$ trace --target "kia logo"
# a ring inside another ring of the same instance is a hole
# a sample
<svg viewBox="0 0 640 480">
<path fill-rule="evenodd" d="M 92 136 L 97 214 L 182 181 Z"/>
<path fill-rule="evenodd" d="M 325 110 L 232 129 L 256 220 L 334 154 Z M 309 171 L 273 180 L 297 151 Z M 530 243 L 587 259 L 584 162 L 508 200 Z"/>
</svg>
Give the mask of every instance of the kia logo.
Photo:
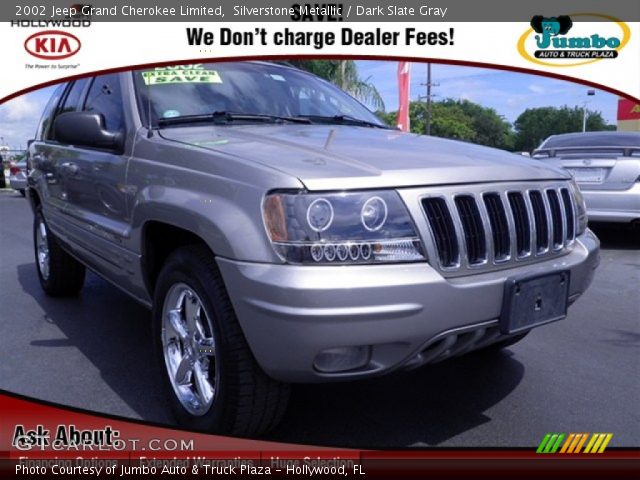
<svg viewBox="0 0 640 480">
<path fill-rule="evenodd" d="M 24 43 L 25 50 L 31 55 L 38 58 L 49 60 L 58 60 L 70 57 L 78 52 L 81 47 L 81 41 L 74 35 L 67 32 L 56 30 L 48 30 L 36 33 L 28 37 Z"/>
</svg>

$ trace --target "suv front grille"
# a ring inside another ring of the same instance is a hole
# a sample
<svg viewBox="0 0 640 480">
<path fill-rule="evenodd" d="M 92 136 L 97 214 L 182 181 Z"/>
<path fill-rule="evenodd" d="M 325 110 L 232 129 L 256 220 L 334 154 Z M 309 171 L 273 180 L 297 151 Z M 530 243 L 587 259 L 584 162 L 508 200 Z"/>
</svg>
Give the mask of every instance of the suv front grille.
<svg viewBox="0 0 640 480">
<path fill-rule="evenodd" d="M 440 269 L 449 272 L 463 271 L 469 269 L 485 269 L 515 262 L 539 261 L 566 251 L 575 240 L 575 209 L 570 191 L 565 183 L 557 184 L 538 184 L 495 186 L 470 186 L 467 192 L 458 188 L 446 187 L 435 193 L 428 192 L 421 201 L 433 243 L 427 246 L 437 258 Z"/>
</svg>

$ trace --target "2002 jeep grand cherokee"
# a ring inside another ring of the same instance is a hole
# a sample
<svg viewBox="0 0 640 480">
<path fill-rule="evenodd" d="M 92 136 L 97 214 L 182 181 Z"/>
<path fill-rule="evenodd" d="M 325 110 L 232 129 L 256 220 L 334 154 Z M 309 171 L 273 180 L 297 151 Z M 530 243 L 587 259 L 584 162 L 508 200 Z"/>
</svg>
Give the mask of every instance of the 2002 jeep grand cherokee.
<svg viewBox="0 0 640 480">
<path fill-rule="evenodd" d="M 503 347 L 522 339 L 531 328 L 565 317 L 567 307 L 587 289 L 598 263 L 599 241 L 587 227 L 585 208 L 579 189 L 566 173 L 553 167 L 497 150 L 454 141 L 408 134 L 386 127 L 360 103 L 323 80 L 293 68 L 262 62 L 181 65 L 85 78 L 61 85 L 49 100 L 30 150 L 29 198 L 35 213 L 34 236 L 37 268 L 43 289 L 50 295 L 74 295 L 82 288 L 86 266 L 153 310 L 153 334 L 172 405 L 179 420 L 188 427 L 240 435 L 255 435 L 277 425 L 287 403 L 289 383 L 356 379 L 419 366 L 488 346 Z"/>
</svg>

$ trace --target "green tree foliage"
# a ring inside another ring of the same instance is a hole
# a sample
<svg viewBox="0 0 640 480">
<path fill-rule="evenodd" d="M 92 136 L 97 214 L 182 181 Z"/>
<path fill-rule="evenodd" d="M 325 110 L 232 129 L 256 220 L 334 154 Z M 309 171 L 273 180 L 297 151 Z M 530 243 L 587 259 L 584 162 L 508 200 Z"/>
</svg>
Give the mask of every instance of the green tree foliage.
<svg viewBox="0 0 640 480">
<path fill-rule="evenodd" d="M 360 79 L 355 61 L 349 60 L 291 60 L 289 63 L 298 68 L 308 71 L 333 83 L 372 108 L 384 111 L 384 102 L 380 94 L 374 85 L 369 82 L 369 78 L 365 79 Z"/>
<path fill-rule="evenodd" d="M 536 148 L 545 139 L 550 135 L 582 131 L 583 115 L 583 107 L 574 107 L 564 106 L 559 108 L 555 107 L 545 107 L 526 109 L 516 120 L 514 124 L 515 130 L 515 149 L 521 151 L 530 151 Z M 586 131 L 610 130 L 615 128 L 605 122 L 600 112 L 587 111 Z"/>
<path fill-rule="evenodd" d="M 432 104 L 432 113 L 431 132 L 433 136 L 456 139 L 504 149 L 513 149 L 513 133 L 510 125 L 494 110 L 466 100 L 447 99 Z M 422 102 L 411 102 L 409 111 L 411 131 L 415 133 L 424 134 L 428 117 L 426 104 Z M 395 125 L 396 119 L 396 112 L 390 113 L 378 113 L 379 117 L 389 125 Z"/>
</svg>

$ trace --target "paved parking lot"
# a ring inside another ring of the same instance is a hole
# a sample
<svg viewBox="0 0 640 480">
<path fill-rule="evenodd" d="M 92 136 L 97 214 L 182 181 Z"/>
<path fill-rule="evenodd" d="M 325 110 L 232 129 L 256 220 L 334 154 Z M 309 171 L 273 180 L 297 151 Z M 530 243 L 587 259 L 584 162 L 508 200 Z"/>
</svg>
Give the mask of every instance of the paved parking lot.
<svg viewBox="0 0 640 480">
<path fill-rule="evenodd" d="M 412 372 L 362 382 L 294 387 L 291 405 L 281 426 L 266 438 L 300 443 L 358 447 L 458 446 L 534 446 L 546 432 L 613 432 L 612 446 L 640 446 L 640 231 L 595 228 L 603 243 L 602 262 L 590 291 L 573 306 L 567 319 L 534 331 L 522 342 L 499 354 L 474 354 Z M 90 410 L 163 423 L 171 423 L 151 354 L 150 313 L 113 287 L 91 273 L 80 296 L 74 299 L 50 299 L 41 292 L 35 268 L 31 238 L 31 213 L 26 201 L 19 194 L 0 190 L 0 389 Z"/>
</svg>

